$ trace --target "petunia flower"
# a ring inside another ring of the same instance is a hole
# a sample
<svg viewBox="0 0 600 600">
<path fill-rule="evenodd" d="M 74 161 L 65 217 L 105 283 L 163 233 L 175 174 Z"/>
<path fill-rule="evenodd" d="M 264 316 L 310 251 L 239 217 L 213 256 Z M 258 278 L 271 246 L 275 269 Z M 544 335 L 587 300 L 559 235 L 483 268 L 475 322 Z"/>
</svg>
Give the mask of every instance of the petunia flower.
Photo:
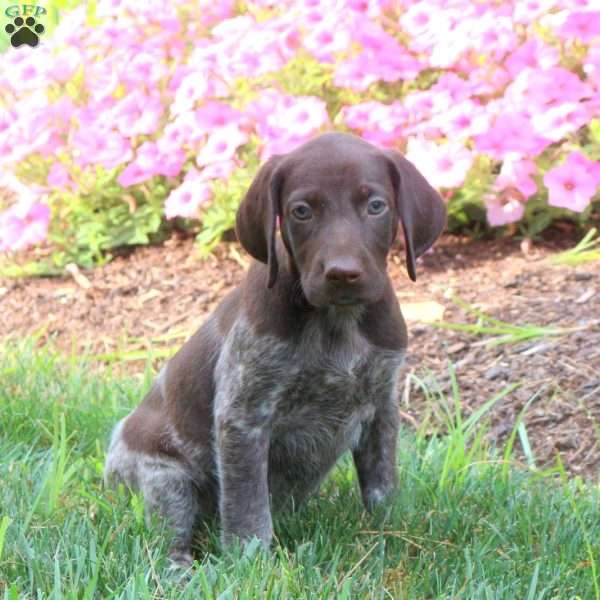
<svg viewBox="0 0 600 600">
<path fill-rule="evenodd" d="M 46 238 L 50 219 L 50 208 L 42 202 L 25 199 L 15 204 L 6 211 L 0 214 L 0 251 L 17 251 L 41 242 Z"/>
<path fill-rule="evenodd" d="M 208 201 L 212 198 L 213 193 L 209 183 L 195 180 L 188 180 L 172 191 L 166 200 L 165 205 L 165 215 L 169 220 L 176 217 L 193 218 L 197 218 L 200 206 Z"/>
<path fill-rule="evenodd" d="M 452 188 L 459 187 L 463 182 L 473 162 L 473 153 L 460 143 L 450 142 L 440 145 L 421 138 L 411 138 L 407 144 L 406 158 L 415 165 L 433 187 L 440 188 Z"/>
<path fill-rule="evenodd" d="M 198 166 L 205 166 L 214 163 L 218 163 L 231 160 L 234 156 L 239 146 L 245 144 L 248 140 L 248 136 L 235 124 L 231 124 L 215 129 L 209 136 L 196 158 L 196 162 Z"/>
<path fill-rule="evenodd" d="M 567 158 L 564 163 L 547 171 L 543 178 L 544 183 L 548 189 L 548 203 L 553 206 L 562 207 L 577 212 L 581 212 L 586 209 L 600 184 L 600 167 L 598 163 L 594 163 L 579 153 L 573 152 Z"/>
</svg>

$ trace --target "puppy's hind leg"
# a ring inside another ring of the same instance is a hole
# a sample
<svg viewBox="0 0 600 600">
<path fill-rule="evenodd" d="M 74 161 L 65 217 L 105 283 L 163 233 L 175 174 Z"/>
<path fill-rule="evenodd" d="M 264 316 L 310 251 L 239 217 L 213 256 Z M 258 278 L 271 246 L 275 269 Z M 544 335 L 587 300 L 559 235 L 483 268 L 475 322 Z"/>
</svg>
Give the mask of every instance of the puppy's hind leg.
<svg viewBox="0 0 600 600">
<path fill-rule="evenodd" d="M 201 515 L 199 496 L 199 491 L 195 483 L 187 473 L 178 465 L 174 461 L 159 459 L 152 457 L 145 457 L 141 460 L 139 476 L 140 489 L 143 494 L 146 505 L 148 517 L 155 512 L 167 520 L 173 533 L 169 553 L 169 557 L 174 566 L 181 567 L 189 567 L 192 562 L 191 546 L 195 527 Z"/>
<path fill-rule="evenodd" d="M 123 482 L 130 488 L 141 492 L 144 498 L 147 520 L 154 511 L 167 521 L 174 532 L 169 555 L 174 565 L 187 566 L 192 562 L 191 545 L 195 525 L 201 516 L 201 509 L 205 508 L 206 500 L 200 507 L 198 486 L 184 464 L 176 458 L 136 451 L 129 447 L 122 434 L 126 419 L 122 419 L 114 429 L 106 460 L 104 480 L 107 485 Z"/>
</svg>

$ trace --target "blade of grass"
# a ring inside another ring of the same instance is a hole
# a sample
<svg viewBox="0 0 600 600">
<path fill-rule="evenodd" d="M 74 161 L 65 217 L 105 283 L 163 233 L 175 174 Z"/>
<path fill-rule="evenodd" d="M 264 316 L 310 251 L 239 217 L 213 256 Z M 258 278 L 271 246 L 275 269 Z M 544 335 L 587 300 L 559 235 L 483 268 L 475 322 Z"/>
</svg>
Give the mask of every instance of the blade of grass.
<svg viewBox="0 0 600 600">
<path fill-rule="evenodd" d="M 529 467 L 535 470 L 536 468 L 534 455 L 530 444 L 529 439 L 525 425 L 523 421 L 518 424 L 517 429 L 521 445 Z"/>
<path fill-rule="evenodd" d="M 535 567 L 531 582 L 529 588 L 526 600 L 535 600 L 540 597 L 536 595 L 537 586 L 540 566 L 538 561 Z"/>
<path fill-rule="evenodd" d="M 521 383 L 512 383 L 507 386 L 490 399 L 488 400 L 468 417 L 464 424 L 465 430 L 468 434 L 472 429 L 480 420 L 495 404 L 521 386 Z"/>
<path fill-rule="evenodd" d="M 529 407 L 541 394 L 545 387 L 543 387 L 530 397 L 524 405 L 518 415 L 514 426 L 508 439 L 505 447 L 503 459 L 502 476 L 506 482 L 509 475 L 509 462 L 513 449 L 519 426 L 521 423 Z"/>
<path fill-rule="evenodd" d="M 2 558 L 3 552 L 6 534 L 8 528 L 12 522 L 12 520 L 8 516 L 4 516 L 0 521 L 0 561 Z"/>
<path fill-rule="evenodd" d="M 550 258 L 550 262 L 557 265 L 564 264 L 573 266 L 585 262 L 600 260 L 600 237 L 597 237 L 597 229 L 594 227 L 588 231 L 584 237 L 574 248 L 557 254 Z"/>
</svg>

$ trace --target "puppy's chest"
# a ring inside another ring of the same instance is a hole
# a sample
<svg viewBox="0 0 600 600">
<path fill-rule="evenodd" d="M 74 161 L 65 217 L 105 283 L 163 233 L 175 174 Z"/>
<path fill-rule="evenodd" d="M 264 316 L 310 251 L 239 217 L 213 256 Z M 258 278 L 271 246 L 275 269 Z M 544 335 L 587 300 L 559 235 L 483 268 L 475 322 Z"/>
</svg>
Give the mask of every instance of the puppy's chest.
<svg viewBox="0 0 600 600">
<path fill-rule="evenodd" d="M 352 353 L 327 353 L 315 352 L 311 355 L 300 355 L 296 353 L 290 362 L 281 366 L 280 393 L 277 399 L 277 412 L 285 414 L 299 410 L 305 411 L 311 409 L 324 414 L 330 411 L 334 412 L 338 410 L 344 412 L 357 408 L 371 399 L 371 395 L 382 382 L 378 376 L 385 376 L 381 365 L 377 365 L 377 354 L 364 348 Z"/>
<path fill-rule="evenodd" d="M 292 372 L 284 385 L 280 397 L 276 400 L 272 423 L 272 455 L 283 460 L 307 462 L 306 470 L 312 467 L 319 470 L 322 463 L 329 464 L 346 450 L 357 446 L 363 429 L 373 420 L 378 405 L 388 399 L 393 390 L 397 368 L 400 358 L 396 355 L 387 357 L 366 347 L 354 354 L 353 359 L 338 356 L 334 353 L 315 355 L 314 360 L 298 365 L 296 372 Z"/>
<path fill-rule="evenodd" d="M 287 436 L 311 430 L 324 433 L 326 437 L 334 437 L 337 433 L 356 427 L 372 418 L 377 404 L 388 399 L 393 390 L 397 372 L 403 357 L 403 352 L 378 349 L 372 346 L 361 336 L 356 327 L 350 326 L 332 333 L 317 327 L 309 328 L 301 339 L 288 342 L 265 337 L 248 344 L 248 336 L 242 336 L 233 342 L 220 369 L 222 393 L 216 404 L 235 402 L 234 412 L 242 413 L 243 419 L 252 426 L 267 424 L 277 433 Z"/>
</svg>

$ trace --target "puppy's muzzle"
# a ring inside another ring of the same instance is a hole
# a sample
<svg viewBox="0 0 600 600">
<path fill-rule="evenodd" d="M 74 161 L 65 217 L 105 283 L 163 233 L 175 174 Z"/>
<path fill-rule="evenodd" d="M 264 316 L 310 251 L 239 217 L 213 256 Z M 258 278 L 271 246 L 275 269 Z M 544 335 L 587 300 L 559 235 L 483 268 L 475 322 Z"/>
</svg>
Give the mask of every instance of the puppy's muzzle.
<svg viewBox="0 0 600 600">
<path fill-rule="evenodd" d="M 324 284 L 325 292 L 330 304 L 339 305 L 352 305 L 364 302 L 365 275 L 364 270 L 358 260 L 350 256 L 342 256 L 331 260 L 327 261 L 324 267 Z"/>
</svg>

